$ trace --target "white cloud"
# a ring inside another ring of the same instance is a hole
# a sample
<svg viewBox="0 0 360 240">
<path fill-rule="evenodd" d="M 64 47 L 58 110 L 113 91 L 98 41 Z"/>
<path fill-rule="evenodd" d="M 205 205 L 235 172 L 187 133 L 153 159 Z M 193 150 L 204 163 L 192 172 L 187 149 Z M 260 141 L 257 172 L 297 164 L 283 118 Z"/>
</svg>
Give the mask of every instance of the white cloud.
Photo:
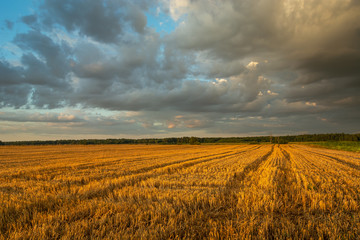
<svg viewBox="0 0 360 240">
<path fill-rule="evenodd" d="M 216 82 L 220 84 L 222 83 L 226 83 L 229 81 L 223 78 L 216 78 Z"/>
<path fill-rule="evenodd" d="M 189 0 L 170 0 L 168 1 L 164 1 L 168 6 L 170 14 L 173 19 L 173 20 L 178 21 L 181 16 L 185 14 L 188 10 L 189 4 L 190 6 Z"/>
<path fill-rule="evenodd" d="M 314 102 L 306 102 L 305 104 L 308 106 L 316 107 L 318 105 Z"/>
<path fill-rule="evenodd" d="M 272 95 L 270 96 L 275 96 L 280 95 L 278 93 L 274 92 L 270 91 L 272 90 L 267 90 L 267 94 Z"/>
<path fill-rule="evenodd" d="M 257 66 L 259 63 L 260 62 L 256 62 L 252 61 L 248 63 L 246 67 L 247 68 L 251 70 L 256 70 Z"/>
</svg>

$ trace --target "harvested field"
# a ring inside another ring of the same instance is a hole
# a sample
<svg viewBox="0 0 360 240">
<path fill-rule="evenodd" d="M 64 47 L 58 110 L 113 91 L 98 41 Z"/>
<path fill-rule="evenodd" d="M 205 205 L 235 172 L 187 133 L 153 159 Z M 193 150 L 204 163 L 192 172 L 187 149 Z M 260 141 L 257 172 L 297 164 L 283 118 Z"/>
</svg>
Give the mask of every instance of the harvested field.
<svg viewBox="0 0 360 240">
<path fill-rule="evenodd" d="M 291 144 L 287 145 L 182 145 L 178 146 L 148 145 L 44 146 L 0 146 L 0 239 L 81 239 L 85 238 L 132 239 L 275 239 L 356 239 L 360 234 L 360 154 Z"/>
</svg>

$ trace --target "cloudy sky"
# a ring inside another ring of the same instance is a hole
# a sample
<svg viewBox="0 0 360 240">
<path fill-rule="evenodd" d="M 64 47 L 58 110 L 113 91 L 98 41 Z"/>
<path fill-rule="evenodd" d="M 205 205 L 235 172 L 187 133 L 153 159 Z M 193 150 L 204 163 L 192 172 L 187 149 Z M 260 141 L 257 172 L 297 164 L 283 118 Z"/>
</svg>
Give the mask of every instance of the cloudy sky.
<svg viewBox="0 0 360 240">
<path fill-rule="evenodd" d="M 358 133 L 360 129 L 360 0 L 135 0 L 131 1 L 125 0 L 13 0 L 0 2 L 0 141 L 27 140 L 103 138 L 137 138 L 183 136 L 247 136 L 335 132 Z"/>
</svg>

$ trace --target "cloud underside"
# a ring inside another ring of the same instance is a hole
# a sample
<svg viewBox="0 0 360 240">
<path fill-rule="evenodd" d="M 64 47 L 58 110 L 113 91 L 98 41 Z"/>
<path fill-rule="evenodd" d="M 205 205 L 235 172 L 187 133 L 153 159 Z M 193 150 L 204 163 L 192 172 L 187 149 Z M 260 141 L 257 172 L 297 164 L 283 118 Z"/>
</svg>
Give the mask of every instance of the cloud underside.
<svg viewBox="0 0 360 240">
<path fill-rule="evenodd" d="M 275 132 L 298 131 L 329 131 L 333 130 L 358 131 L 360 95 L 360 4 L 355 0 L 311 1 L 220 1 L 137 1 L 133 3 L 126 1 L 68 1 L 51 0 L 43 3 L 35 14 L 21 17 L 21 21 L 29 26 L 29 31 L 17 34 L 12 43 L 20 50 L 19 60 L 16 64 L 5 59 L 0 62 L 0 107 L 6 108 L 57 109 L 67 108 L 100 109 L 115 111 L 141 112 L 143 116 L 132 119 L 125 117 L 116 120 L 119 132 L 137 132 L 183 131 L 196 129 L 209 133 L 255 133 Z M 156 5 L 179 24 L 173 32 L 161 34 L 147 25 L 146 12 Z M 44 117 L 42 121 L 33 119 L 26 113 L 1 119 L 8 122 L 41 122 L 78 125 L 90 127 L 97 121 L 84 117 L 59 120 L 56 115 Z M 14 24 L 7 20 L 7 27 L 12 29 Z"/>
</svg>

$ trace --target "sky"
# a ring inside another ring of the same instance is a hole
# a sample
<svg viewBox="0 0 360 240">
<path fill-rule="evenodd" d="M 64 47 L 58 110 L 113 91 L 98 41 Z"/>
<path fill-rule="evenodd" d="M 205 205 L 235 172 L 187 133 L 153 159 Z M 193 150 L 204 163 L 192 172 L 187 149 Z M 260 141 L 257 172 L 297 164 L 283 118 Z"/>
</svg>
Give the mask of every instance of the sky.
<svg viewBox="0 0 360 240">
<path fill-rule="evenodd" d="M 0 141 L 108 138 L 154 138 L 187 136 L 216 137 L 310 134 L 315 133 L 360 133 L 360 0 L 183 0 L 31 0 L 12 0 L 0 2 Z"/>
</svg>

